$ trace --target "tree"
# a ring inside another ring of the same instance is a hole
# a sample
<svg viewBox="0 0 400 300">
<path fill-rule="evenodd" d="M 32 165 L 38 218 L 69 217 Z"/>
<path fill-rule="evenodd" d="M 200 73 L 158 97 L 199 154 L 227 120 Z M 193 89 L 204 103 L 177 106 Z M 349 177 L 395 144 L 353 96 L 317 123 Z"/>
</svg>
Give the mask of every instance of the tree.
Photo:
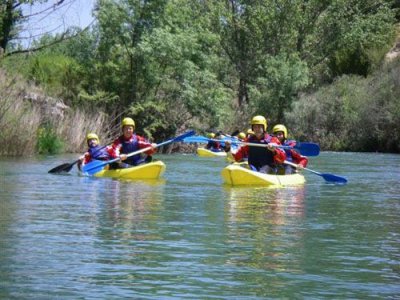
<svg viewBox="0 0 400 300">
<path fill-rule="evenodd" d="M 57 38 L 53 39 L 51 44 L 41 44 L 41 46 L 24 46 L 15 42 L 14 42 L 23 29 L 23 24 L 27 22 L 32 18 L 40 16 L 45 19 L 54 14 L 63 7 L 64 0 L 53 1 L 53 4 L 49 3 L 47 7 L 41 8 L 43 4 L 46 4 L 51 1 L 45 0 L 3 0 L 0 6 L 0 50 L 8 56 L 20 53 L 32 52 L 40 50 L 68 39 L 76 36 L 91 26 L 89 25 L 81 31 L 70 30 L 69 28 L 65 28 L 57 33 Z M 41 10 L 31 14 L 24 14 L 23 8 L 29 6 L 33 7 L 37 5 Z M 44 31 L 36 37 L 36 41 L 42 37 L 51 34 L 48 32 Z M 70 5 L 76 0 L 70 0 L 69 5 Z"/>
</svg>

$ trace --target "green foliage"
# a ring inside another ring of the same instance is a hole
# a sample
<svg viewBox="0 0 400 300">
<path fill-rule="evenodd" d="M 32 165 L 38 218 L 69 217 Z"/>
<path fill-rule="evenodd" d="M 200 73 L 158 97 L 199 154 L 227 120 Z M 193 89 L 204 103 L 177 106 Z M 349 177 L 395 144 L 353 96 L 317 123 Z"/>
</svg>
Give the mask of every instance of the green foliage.
<svg viewBox="0 0 400 300">
<path fill-rule="evenodd" d="M 39 154 L 56 154 L 61 153 L 64 147 L 64 143 L 52 128 L 53 127 L 47 126 L 43 126 L 38 129 L 37 136 L 37 150 Z"/>
<path fill-rule="evenodd" d="M 29 65 L 26 71 L 26 76 L 35 83 L 44 87 L 49 94 L 59 96 L 69 101 L 69 104 L 74 103 L 80 90 L 80 87 L 82 83 L 82 68 L 74 59 L 58 54 L 53 54 L 45 53 L 36 55 L 29 60 Z"/>
<path fill-rule="evenodd" d="M 288 56 L 282 53 L 281 55 L 266 58 L 264 64 L 262 65 L 264 76 L 258 78 L 257 83 L 251 90 L 250 94 L 256 104 L 257 110 L 260 113 L 267 115 L 268 117 L 276 122 L 281 122 L 283 119 L 284 112 L 289 110 L 293 101 L 296 97 L 298 92 L 303 88 L 307 86 L 309 82 L 308 71 L 307 65 L 299 59 L 298 55 L 292 55 Z"/>
<path fill-rule="evenodd" d="M 393 64 L 383 66 L 371 76 L 365 79 L 357 76 L 343 76 L 328 87 L 322 88 L 313 94 L 303 96 L 295 103 L 292 112 L 286 114 L 286 120 L 295 136 L 300 139 L 318 141 L 323 149 L 337 150 L 366 151 L 400 152 L 400 83 L 398 75 L 400 71 L 400 60 Z"/>
<path fill-rule="evenodd" d="M 362 131 L 377 132 L 377 138 L 386 127 L 384 120 L 398 120 L 396 101 L 390 92 L 394 83 L 386 75 L 378 80 L 382 90 L 372 90 L 361 78 L 353 76 L 341 77 L 345 74 L 360 74 L 367 77 L 381 66 L 384 55 L 393 42 L 395 11 L 388 0 L 249 0 L 227 1 L 157 0 L 152 1 L 130 0 L 98 0 L 95 11 L 97 22 L 91 31 L 80 32 L 75 27 L 68 30 L 79 34 L 76 38 L 67 40 L 28 56 L 26 60 L 10 58 L 2 60 L 2 64 L 15 70 L 46 89 L 50 94 L 64 98 L 67 104 L 82 111 L 103 110 L 111 116 L 132 115 L 138 123 L 137 129 L 158 139 L 172 136 L 188 127 L 204 130 L 212 127 L 228 130 L 240 126 L 246 126 L 252 114 L 262 114 L 268 117 L 270 123 L 293 121 L 293 131 L 301 137 L 310 137 L 331 149 L 374 149 L 374 145 L 385 143 L 382 139 L 360 138 L 367 135 Z M 320 84 L 334 81 L 334 89 L 324 87 L 319 91 L 296 100 L 300 94 L 311 88 L 317 90 Z M 382 101 L 385 115 L 370 122 L 366 118 L 373 108 L 377 110 Z M 34 46 L 42 46 L 56 41 L 59 36 L 45 35 Z M 360 127 L 356 136 L 348 127 Z M 346 140 L 340 137 L 344 133 L 353 138 Z M 398 147 L 386 144 L 385 149 Z"/>
<path fill-rule="evenodd" d="M 115 94 L 102 91 L 96 91 L 96 93 L 92 95 L 89 94 L 85 91 L 83 91 L 79 93 L 77 103 L 78 101 L 79 106 L 87 109 L 95 107 L 98 109 L 102 109 L 106 111 L 111 110 L 115 107 L 116 103 L 118 103 L 119 97 Z"/>
<path fill-rule="evenodd" d="M 345 74 L 357 74 L 365 76 L 373 71 L 375 67 L 379 65 L 387 51 L 391 48 L 395 33 L 393 25 L 394 17 L 394 11 L 383 1 L 374 2 L 372 6 L 369 0 L 364 3 L 353 2 L 347 3 L 345 7 L 347 13 L 338 20 L 342 22 L 342 28 L 347 25 L 350 29 L 344 29 L 342 34 L 338 39 L 338 49 L 336 49 L 331 57 L 330 64 L 331 69 L 334 76 Z"/>
</svg>

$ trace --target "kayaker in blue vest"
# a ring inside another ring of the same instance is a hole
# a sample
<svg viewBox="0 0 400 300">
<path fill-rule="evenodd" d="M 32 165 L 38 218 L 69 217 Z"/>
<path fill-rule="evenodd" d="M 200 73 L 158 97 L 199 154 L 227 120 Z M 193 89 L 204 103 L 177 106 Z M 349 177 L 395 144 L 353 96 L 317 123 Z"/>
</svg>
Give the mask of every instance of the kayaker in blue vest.
<svg viewBox="0 0 400 300">
<path fill-rule="evenodd" d="M 222 147 L 220 142 L 216 141 L 209 141 L 205 148 L 213 152 L 219 152 L 224 151 L 224 148 Z M 211 139 L 222 139 L 222 137 L 223 137 L 221 132 L 217 132 L 216 134 L 212 133 L 209 133 L 207 136 Z"/>
<path fill-rule="evenodd" d="M 155 151 L 156 144 L 149 143 L 145 138 L 134 133 L 135 127 L 135 121 L 131 118 L 124 118 L 122 121 L 121 126 L 123 134 L 114 141 L 111 149 L 110 154 L 112 158 L 119 158 L 122 160 L 119 162 L 111 164 L 111 169 L 120 168 L 125 168 L 135 166 L 144 163 L 152 161 L 152 155 Z M 127 155 L 140 149 L 148 148 L 149 147 L 153 148 L 144 153 L 148 155 L 145 159 L 140 154 L 127 157 Z"/>
<path fill-rule="evenodd" d="M 245 145 L 239 148 L 236 153 L 230 152 L 230 143 L 228 140 L 226 143 L 225 149 L 236 161 L 240 162 L 243 158 L 247 157 L 249 165 L 251 168 L 263 173 L 275 174 L 277 170 L 277 165 L 282 164 L 286 157 L 285 152 L 281 149 L 277 148 L 276 146 L 281 144 L 277 138 L 268 134 L 267 131 L 267 120 L 262 116 L 254 116 L 250 123 L 252 128 L 253 134 L 246 138 L 245 142 L 252 143 L 266 144 L 266 147 L 251 146 Z"/>
<path fill-rule="evenodd" d="M 101 160 L 105 161 L 110 159 L 110 157 L 109 153 L 110 147 L 106 146 L 101 146 L 100 143 L 99 137 L 94 133 L 89 133 L 86 138 L 87 143 L 88 147 L 89 147 L 87 151 L 84 155 L 80 157 L 80 162 L 78 163 L 78 167 L 79 169 L 84 165 L 92 161 L 93 160 Z"/>
<path fill-rule="evenodd" d="M 296 172 L 296 169 L 301 169 L 307 166 L 308 160 L 307 156 L 303 156 L 294 149 L 285 149 L 286 156 L 286 160 L 294 163 L 298 166 L 295 168 L 289 165 L 282 164 L 278 166 L 278 173 L 283 174 L 291 174 Z M 286 126 L 278 124 L 273 127 L 273 133 L 280 141 L 282 145 L 286 146 L 295 147 L 296 145 L 296 140 L 288 140 L 288 132 Z"/>
</svg>

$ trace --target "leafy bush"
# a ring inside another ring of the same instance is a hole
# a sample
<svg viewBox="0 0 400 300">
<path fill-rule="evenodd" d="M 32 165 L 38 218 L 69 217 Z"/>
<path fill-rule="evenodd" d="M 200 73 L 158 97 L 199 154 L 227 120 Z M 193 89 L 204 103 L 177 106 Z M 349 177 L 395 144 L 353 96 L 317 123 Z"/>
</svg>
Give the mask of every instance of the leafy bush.
<svg viewBox="0 0 400 300">
<path fill-rule="evenodd" d="M 40 154 L 56 154 L 61 153 L 64 147 L 64 143 L 63 142 L 56 133 L 50 126 L 43 126 L 38 129 L 37 136 L 37 152 Z"/>
<path fill-rule="evenodd" d="M 292 111 L 285 115 L 286 121 L 295 137 L 302 140 L 310 140 L 320 143 L 322 148 L 328 150 L 400 152 L 400 80 L 398 75 L 400 71 L 400 60 L 390 64 L 384 65 L 371 76 L 365 78 L 353 75 L 344 75 L 331 85 L 320 89 L 315 93 L 301 96 L 299 100 L 294 104 Z"/>
</svg>

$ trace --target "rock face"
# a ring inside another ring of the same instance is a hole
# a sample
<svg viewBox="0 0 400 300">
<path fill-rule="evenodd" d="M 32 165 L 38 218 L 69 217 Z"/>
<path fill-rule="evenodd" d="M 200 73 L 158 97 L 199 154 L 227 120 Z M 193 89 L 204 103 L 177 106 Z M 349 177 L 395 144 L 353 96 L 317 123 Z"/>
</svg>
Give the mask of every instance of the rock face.
<svg viewBox="0 0 400 300">
<path fill-rule="evenodd" d="M 28 101 L 40 109 L 42 115 L 50 116 L 59 118 L 63 118 L 66 111 L 70 108 L 61 101 L 51 97 L 45 96 L 42 95 L 37 93 L 31 92 L 27 92 L 23 97 L 23 101 Z"/>
</svg>

